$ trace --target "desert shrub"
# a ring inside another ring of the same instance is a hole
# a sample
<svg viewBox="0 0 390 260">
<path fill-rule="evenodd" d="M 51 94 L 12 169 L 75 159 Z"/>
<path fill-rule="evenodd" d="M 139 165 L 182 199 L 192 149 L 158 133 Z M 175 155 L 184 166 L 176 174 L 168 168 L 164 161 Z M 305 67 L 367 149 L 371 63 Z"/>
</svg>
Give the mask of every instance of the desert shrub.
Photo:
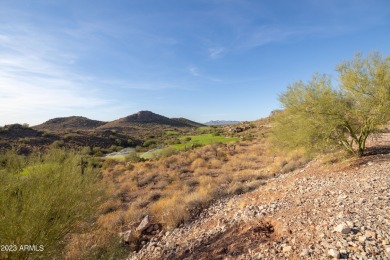
<svg viewBox="0 0 390 260">
<path fill-rule="evenodd" d="M 174 136 L 179 135 L 179 132 L 178 131 L 168 130 L 170 131 L 166 131 L 165 134 L 166 135 L 170 136 Z"/>
<path fill-rule="evenodd" d="M 84 146 L 86 147 L 81 147 L 80 149 L 80 153 L 83 155 L 90 155 L 94 154 L 92 152 L 92 148 L 89 146 Z"/>
<path fill-rule="evenodd" d="M 111 168 L 117 164 L 117 161 L 115 159 L 107 158 L 106 158 L 103 163 L 102 166 L 103 169 L 106 169 Z"/>
<path fill-rule="evenodd" d="M 184 197 L 184 202 L 188 210 L 192 210 L 192 209 L 206 206 L 211 200 L 212 198 L 212 194 L 211 196 L 210 190 L 206 189 L 202 187 L 198 187 L 200 188 L 196 191 L 190 193 L 185 196 Z"/>
<path fill-rule="evenodd" d="M 190 179 L 186 181 L 185 180 L 185 184 L 189 187 L 193 188 L 194 187 L 199 186 L 199 184 L 200 184 L 198 180 L 194 179 Z"/>
<path fill-rule="evenodd" d="M 157 159 L 171 156 L 177 153 L 178 152 L 175 148 L 169 147 L 165 148 L 164 148 L 160 150 L 155 153 L 155 158 Z"/>
<path fill-rule="evenodd" d="M 154 140 L 146 140 L 143 144 L 144 147 L 150 147 L 154 145 L 156 145 L 156 141 Z"/>
<path fill-rule="evenodd" d="M 68 141 L 73 138 L 79 136 L 77 134 L 71 133 L 67 133 L 69 134 L 65 134 L 63 138 L 64 138 L 64 140 Z"/>
<path fill-rule="evenodd" d="M 130 171 L 134 170 L 135 166 L 133 164 L 129 163 L 126 165 L 126 170 Z"/>
<path fill-rule="evenodd" d="M 228 193 L 231 194 L 239 195 L 244 193 L 245 191 L 245 185 L 243 183 L 237 182 L 235 183 L 231 186 L 228 188 Z"/>
<path fill-rule="evenodd" d="M 122 144 L 122 140 L 118 138 L 116 140 L 115 138 L 115 143 L 119 146 L 123 145 Z"/>
<path fill-rule="evenodd" d="M 149 197 L 149 201 L 157 201 L 162 197 L 162 193 L 159 191 L 152 191 L 151 193 L 150 191 Z"/>
<path fill-rule="evenodd" d="M 168 168 L 170 168 L 171 165 L 178 162 L 178 160 L 177 156 L 172 156 L 172 157 L 165 159 L 165 166 Z"/>
<path fill-rule="evenodd" d="M 102 156 L 103 155 L 102 151 L 100 147 L 93 147 L 92 150 L 93 155 L 98 156 Z"/>
<path fill-rule="evenodd" d="M 174 228 L 180 224 L 186 221 L 190 218 L 190 215 L 183 200 L 182 196 L 174 195 L 175 196 L 167 197 L 163 198 L 154 203 L 150 207 L 150 211 L 161 223 L 165 224 L 167 228 Z"/>
<path fill-rule="evenodd" d="M 101 214 L 107 214 L 115 211 L 120 208 L 121 204 L 121 201 L 118 199 L 114 199 L 116 200 L 109 200 L 105 202 L 101 205 L 100 205 L 99 209 Z"/>
<path fill-rule="evenodd" d="M 242 139 L 244 141 L 253 141 L 254 140 L 254 136 L 251 134 L 245 134 Z"/>
<path fill-rule="evenodd" d="M 201 167 L 205 167 L 207 165 L 206 161 L 202 158 L 198 158 L 194 160 L 191 164 L 191 169 L 194 170 Z"/>
<path fill-rule="evenodd" d="M 125 221 L 125 215 L 123 211 L 113 211 L 100 216 L 99 219 L 97 221 L 97 225 L 99 225 L 102 229 L 111 231 L 112 230 L 120 230 L 120 228 L 124 225 Z"/>
<path fill-rule="evenodd" d="M 125 161 L 130 162 L 138 162 L 143 161 L 143 158 L 140 158 L 136 152 L 134 151 L 133 151 L 129 152 L 129 153 L 125 155 Z"/>
<path fill-rule="evenodd" d="M 153 186 L 153 190 L 154 189 L 162 190 L 166 188 L 169 184 L 167 180 L 161 180 Z"/>
<path fill-rule="evenodd" d="M 1 155 L 2 161 L 0 168 L 0 244 L 13 244 L 20 245 L 24 244 L 44 246 L 44 251 L 40 252 L 17 251 L 10 253 L 9 257 L 13 259 L 20 259 L 35 258 L 37 254 L 46 259 L 59 257 L 64 236 L 76 228 L 76 223 L 85 219 L 92 215 L 94 209 L 100 200 L 101 189 L 98 183 L 99 175 L 92 167 L 80 165 L 81 155 L 71 151 L 65 151 L 58 149 L 53 149 L 41 156 L 33 156 L 25 157 L 16 155 L 14 151 Z"/>
<path fill-rule="evenodd" d="M 115 145 L 112 145 L 108 150 L 111 152 L 117 152 L 121 150 L 122 148 L 123 150 L 123 147 Z"/>
<path fill-rule="evenodd" d="M 137 182 L 138 187 L 142 187 L 149 184 L 156 179 L 159 175 L 157 174 L 148 174 L 144 176 L 142 176 L 142 178 L 138 180 L 138 184 Z"/>
<path fill-rule="evenodd" d="M 181 144 L 181 143 L 180 139 L 176 138 L 172 140 L 169 144 Z"/>
<path fill-rule="evenodd" d="M 282 167 L 281 172 L 282 173 L 287 173 L 293 171 L 299 167 L 299 164 L 298 163 L 294 161 L 291 161 L 289 162 Z"/>
<path fill-rule="evenodd" d="M 127 145 L 132 147 L 136 145 L 136 142 L 134 140 L 130 139 L 127 140 Z"/>
<path fill-rule="evenodd" d="M 50 144 L 51 148 L 60 148 L 64 146 L 64 141 L 62 140 L 58 140 L 54 141 L 51 145 Z"/>
</svg>

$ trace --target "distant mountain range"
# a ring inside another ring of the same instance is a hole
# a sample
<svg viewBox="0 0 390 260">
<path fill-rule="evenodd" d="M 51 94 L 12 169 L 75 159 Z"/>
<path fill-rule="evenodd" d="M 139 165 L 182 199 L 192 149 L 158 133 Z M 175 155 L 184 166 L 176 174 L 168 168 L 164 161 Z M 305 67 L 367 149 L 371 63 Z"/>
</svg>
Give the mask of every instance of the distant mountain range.
<svg viewBox="0 0 390 260">
<path fill-rule="evenodd" d="M 34 126 L 33 128 L 39 130 L 55 130 L 55 131 L 68 129 L 71 130 L 100 130 L 117 129 L 126 131 L 145 126 L 159 126 L 182 127 L 198 127 L 204 125 L 185 118 L 170 118 L 148 111 L 140 111 L 136 113 L 110 122 L 105 122 L 89 119 L 85 117 L 77 116 L 64 117 L 51 119 L 39 125 Z"/>
<path fill-rule="evenodd" d="M 216 126 L 223 125 L 228 125 L 241 123 L 241 121 L 225 120 L 217 120 L 213 121 L 210 121 L 203 124 L 206 125 L 210 126 L 214 125 Z"/>
</svg>

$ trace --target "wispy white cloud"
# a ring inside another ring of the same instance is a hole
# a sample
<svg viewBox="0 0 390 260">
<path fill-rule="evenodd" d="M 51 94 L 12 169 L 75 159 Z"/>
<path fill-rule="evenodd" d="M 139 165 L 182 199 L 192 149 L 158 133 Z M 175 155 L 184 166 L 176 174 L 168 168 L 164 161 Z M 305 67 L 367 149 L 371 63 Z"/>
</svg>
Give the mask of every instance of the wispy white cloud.
<svg viewBox="0 0 390 260">
<path fill-rule="evenodd" d="M 189 89 L 174 83 L 170 83 L 170 80 L 148 79 L 146 75 L 139 75 L 134 79 L 125 75 L 121 78 L 115 78 L 109 75 L 99 75 L 79 63 L 85 58 L 89 58 L 104 50 L 104 54 L 114 59 L 123 56 L 123 52 L 106 46 L 108 39 L 115 39 L 119 42 L 122 41 L 120 32 L 130 34 L 135 38 L 151 45 L 169 45 L 176 44 L 175 39 L 168 37 L 162 37 L 138 30 L 121 30 L 110 24 L 76 22 L 74 27 L 57 28 L 55 32 L 41 29 L 28 24 L 18 23 L 12 25 L 6 24 L 0 24 L 0 115 L 0 125 L 18 122 L 26 122 L 32 124 L 39 123 L 52 117 L 61 116 L 77 113 L 82 115 L 89 114 L 89 110 L 98 111 L 113 111 L 120 112 L 117 108 L 123 107 L 120 103 L 123 95 L 117 99 L 113 97 L 123 89 L 152 91 L 170 89 Z M 127 105 L 135 102 L 131 100 L 126 100 Z"/>
<path fill-rule="evenodd" d="M 188 69 L 188 70 L 192 76 L 197 77 L 201 76 L 200 75 L 197 67 L 193 66 L 190 66 Z"/>
<path fill-rule="evenodd" d="M 227 49 L 223 47 L 218 47 L 220 48 L 209 48 L 208 50 L 209 56 L 211 59 L 215 59 L 223 57 L 227 50 Z"/>
<path fill-rule="evenodd" d="M 189 89 L 176 83 L 172 83 L 161 81 L 147 80 L 143 81 L 131 80 L 106 80 L 106 79 L 101 81 L 101 83 L 108 87 L 137 90 L 156 91 L 160 90 L 177 89 Z"/>
<path fill-rule="evenodd" d="M 193 66 L 188 67 L 188 70 L 190 74 L 194 77 L 196 77 L 200 79 L 203 79 L 208 81 L 217 82 L 222 82 L 222 80 L 218 78 L 211 76 L 206 75 L 208 74 L 201 73 L 199 68 L 195 66 L 191 65 Z"/>
<path fill-rule="evenodd" d="M 294 28 L 282 27 L 274 25 L 267 25 L 265 26 L 255 27 L 251 28 L 246 32 L 241 34 L 237 47 L 239 48 L 248 49 L 254 48 L 265 45 L 273 43 L 286 41 L 295 38 L 306 36 L 310 34 L 314 34 L 320 30 L 315 28 L 310 27 Z"/>
<path fill-rule="evenodd" d="M 87 84 L 93 82 L 93 78 L 73 72 L 71 64 L 78 58 L 76 54 L 67 52 L 63 46 L 58 44 L 57 40 L 39 32 L 37 29 L 26 27 L 15 27 L 13 32 L 9 33 L 0 26 L 0 112 L 2 116 L 0 120 L 0 125 L 13 122 L 25 122 L 27 117 L 31 124 L 35 124 L 46 118 L 54 112 L 62 114 L 73 109 L 82 109 L 93 108 L 107 104 L 109 100 L 99 97 L 96 89 L 86 88 Z"/>
<path fill-rule="evenodd" d="M 285 7 L 281 9 L 278 4 L 269 4 L 258 1 L 230 1 L 221 8 L 214 8 L 213 15 L 218 18 L 219 23 L 225 25 L 225 30 L 230 32 L 226 38 L 230 40 L 228 45 L 229 49 L 229 53 L 242 49 L 246 50 L 274 43 L 278 43 L 311 38 L 331 38 L 379 26 L 384 26 L 388 24 L 390 12 L 386 1 L 376 0 L 372 2 L 361 0 L 342 2 L 336 0 L 324 1 L 305 1 L 286 3 Z M 291 12 L 283 14 L 282 9 L 288 9 L 291 5 Z M 220 1 L 215 1 L 218 5 Z"/>
</svg>

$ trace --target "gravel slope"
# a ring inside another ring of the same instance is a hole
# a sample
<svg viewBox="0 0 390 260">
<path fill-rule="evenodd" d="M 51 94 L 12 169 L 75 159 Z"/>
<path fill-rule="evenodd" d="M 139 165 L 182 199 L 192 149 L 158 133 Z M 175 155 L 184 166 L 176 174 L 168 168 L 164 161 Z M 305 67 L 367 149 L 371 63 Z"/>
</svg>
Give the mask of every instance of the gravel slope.
<svg viewBox="0 0 390 260">
<path fill-rule="evenodd" d="M 332 258 L 353 259 L 390 259 L 390 154 L 369 156 L 349 164 L 325 165 L 315 160 L 302 169 L 268 180 L 266 184 L 254 192 L 218 201 L 200 215 L 194 222 L 169 232 L 162 232 L 156 236 L 137 253 L 132 253 L 128 259 L 328 259 Z"/>
</svg>

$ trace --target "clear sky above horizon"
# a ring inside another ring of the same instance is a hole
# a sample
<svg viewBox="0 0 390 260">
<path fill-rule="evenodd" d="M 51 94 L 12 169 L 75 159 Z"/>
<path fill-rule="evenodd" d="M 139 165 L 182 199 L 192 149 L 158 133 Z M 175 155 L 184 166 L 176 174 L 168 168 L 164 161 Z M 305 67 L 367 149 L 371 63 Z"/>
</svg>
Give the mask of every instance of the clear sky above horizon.
<svg viewBox="0 0 390 260">
<path fill-rule="evenodd" d="M 168 117 L 183 117 L 200 122 L 215 120 L 255 120 L 268 115 L 272 110 L 280 108 L 277 97 L 289 84 L 299 80 L 308 81 L 315 72 L 334 74 L 335 65 L 359 52 L 366 54 L 375 50 L 386 56 L 390 54 L 390 0 L 299 0 L 295 1 L 267 0 L 154 0 L 104 1 L 38 0 L 32 1 L 12 0 L 1 0 L 0 5 L 0 125 L 19 123 L 38 124 L 55 117 L 78 115 L 98 120 L 109 121 L 135 113 L 141 110 L 149 110 Z"/>
</svg>

